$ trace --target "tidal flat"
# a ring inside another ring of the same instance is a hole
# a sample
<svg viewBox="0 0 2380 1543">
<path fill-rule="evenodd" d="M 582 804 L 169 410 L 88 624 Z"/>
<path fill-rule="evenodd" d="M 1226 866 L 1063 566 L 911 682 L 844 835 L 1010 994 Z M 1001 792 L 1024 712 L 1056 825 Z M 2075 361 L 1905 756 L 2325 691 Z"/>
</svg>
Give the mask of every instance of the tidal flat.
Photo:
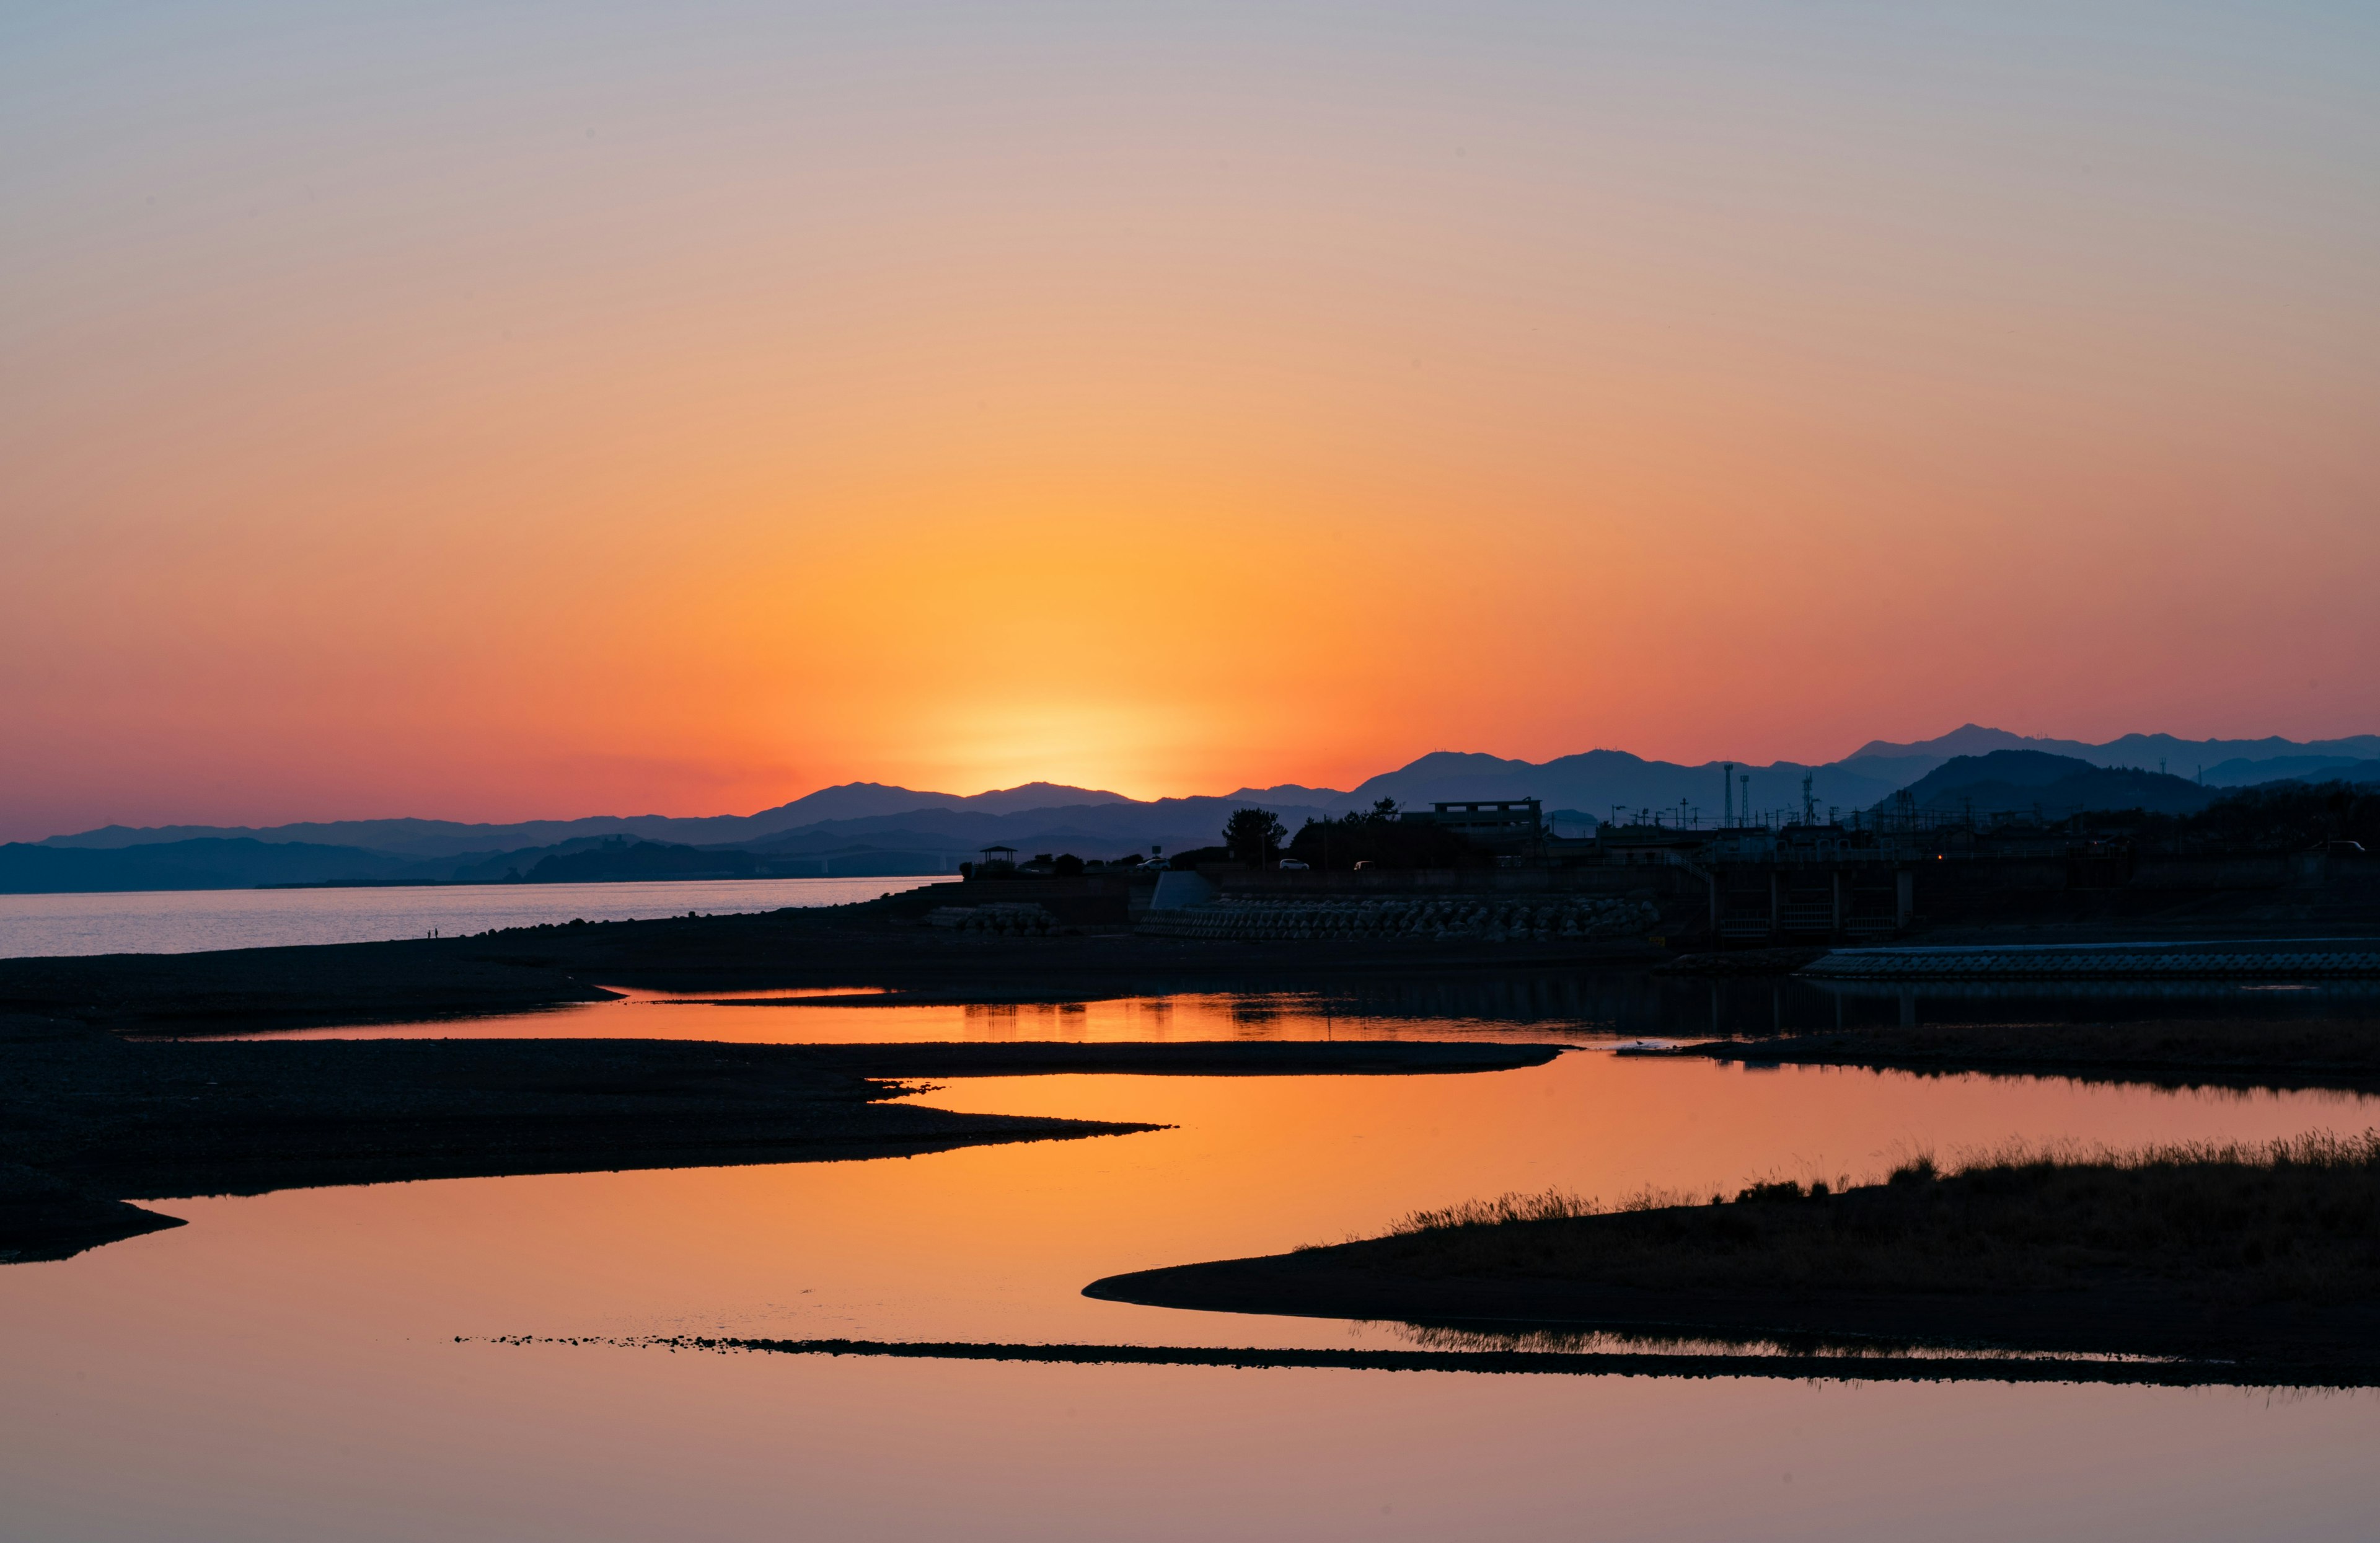
<svg viewBox="0 0 2380 1543">
<path fill-rule="evenodd" d="M 419 1039 L 127 1043 L 104 1029 L 64 1018 L 0 1015 L 0 1260 L 54 1258 L 173 1223 L 126 1200 L 455 1177 L 907 1155 L 976 1143 L 1110 1136 L 1151 1128 L 1147 1124 L 952 1112 L 900 1100 L 918 1079 L 1098 1072 L 1169 1075 L 1402 1075 L 1507 1070 L 1550 1061 L 1558 1048 L 1476 1043 L 1317 1043 L 722 1045 L 695 1041 Z"/>
<path fill-rule="evenodd" d="M 465 1018 L 603 1002 L 623 987 L 682 993 L 869 987 L 914 1002 L 1046 1002 L 1116 997 L 1292 990 L 1350 978 L 1413 986 L 1547 969 L 1591 969 L 1658 956 L 1640 942 L 1580 940 L 1532 943 L 1420 945 L 1393 940 L 1313 945 L 1145 937 L 1120 929 L 1029 939 L 985 938 L 922 926 L 918 918 L 939 897 L 936 887 L 853 905 L 616 922 L 577 922 L 487 931 L 476 936 L 165 954 L 108 954 L 0 959 L 0 1011 L 64 1017 L 132 1035 L 201 1035 Z"/>
<path fill-rule="evenodd" d="M 2217 1379 L 2380 1381 L 2380 1131 L 2355 1137 L 2312 1136 L 2255 1145 L 2189 1144 L 2125 1154 L 2010 1150 L 1948 1172 L 1922 1155 L 1871 1185 L 1773 1179 L 1706 1199 L 1645 1191 L 1613 1209 L 1557 1190 L 1415 1212 L 1383 1237 L 1266 1257 L 1176 1267 L 1099 1280 L 1086 1289 L 1092 1296 L 1162 1306 L 1479 1326 L 1731 1335 L 2196 1363 Z"/>
<path fill-rule="evenodd" d="M 1856 1065 L 1925 1072 L 1975 1072 L 2140 1081 L 2164 1086 L 2222 1086 L 2244 1087 L 2380 1087 L 2380 1019 L 2367 1017 L 2256 1018 L 2217 1016 L 2103 1021 L 1880 1025 L 1729 1038 L 1639 1052 L 1707 1058 L 1744 1063 Z"/>
</svg>

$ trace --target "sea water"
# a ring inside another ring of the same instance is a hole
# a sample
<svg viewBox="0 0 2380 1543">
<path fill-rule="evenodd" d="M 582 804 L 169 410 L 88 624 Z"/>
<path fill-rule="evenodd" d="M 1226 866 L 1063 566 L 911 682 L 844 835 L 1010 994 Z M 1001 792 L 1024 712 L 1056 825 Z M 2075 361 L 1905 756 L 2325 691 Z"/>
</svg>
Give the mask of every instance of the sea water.
<svg viewBox="0 0 2380 1543">
<path fill-rule="evenodd" d="M 185 891 L 54 894 L 0 894 L 0 956 L 160 953 L 396 940 L 570 921 L 646 919 L 849 904 L 929 883 L 957 881 L 951 878 L 814 878 L 548 884 L 540 883 Z"/>
</svg>

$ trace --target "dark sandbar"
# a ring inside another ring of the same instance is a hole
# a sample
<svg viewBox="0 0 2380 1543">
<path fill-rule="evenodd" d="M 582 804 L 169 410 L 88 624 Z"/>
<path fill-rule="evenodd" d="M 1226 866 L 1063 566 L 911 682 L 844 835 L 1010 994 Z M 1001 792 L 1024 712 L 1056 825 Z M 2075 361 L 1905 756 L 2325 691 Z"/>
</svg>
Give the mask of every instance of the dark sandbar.
<svg viewBox="0 0 2380 1543">
<path fill-rule="evenodd" d="M 1946 1074 L 1971 1072 L 2185 1086 L 2380 1088 L 2380 1019 L 2243 1019 L 2058 1024 L 1959 1024 L 1856 1027 L 1720 1040 L 1626 1053 L 1710 1059 L 1755 1064 L 1837 1064 Z"/>
<path fill-rule="evenodd" d="M 1068 1365 L 1198 1367 L 1247 1369 L 1304 1368 L 1514 1375 L 1613 1376 L 1696 1379 L 1742 1378 L 1907 1382 L 2084 1383 L 2141 1386 L 2360 1387 L 2375 1385 L 2374 1370 L 2249 1367 L 2211 1363 L 2082 1360 L 2011 1357 L 1590 1353 L 1550 1351 L 1378 1351 L 978 1342 L 914 1342 L 832 1339 L 792 1340 L 691 1336 L 631 1339 L 505 1336 L 495 1343 L 606 1344 L 635 1348 Z"/>
<path fill-rule="evenodd" d="M 1475 1043 L 1270 1042 L 763 1045 L 641 1040 L 255 1040 L 128 1042 L 101 1027 L 66 1018 L 0 1014 L 0 1259 L 51 1258 L 174 1222 L 121 1201 L 421 1179 L 913 1155 L 974 1144 L 1125 1134 L 1157 1128 L 1144 1124 L 967 1113 L 892 1101 L 921 1079 L 1091 1072 L 1156 1075 L 1398 1075 L 1495 1071 L 1544 1063 L 1557 1047 Z"/>
<path fill-rule="evenodd" d="M 2174 1357 L 2366 1378 L 2380 1372 L 2380 1136 L 2349 1141 L 2306 1140 L 2252 1151 L 2182 1150 L 2121 1161 L 2017 1160 L 1945 1176 L 1916 1164 L 1886 1184 L 1824 1194 L 1783 1183 L 1745 1191 L 1730 1203 L 1419 1227 L 1366 1242 L 1123 1274 L 1092 1283 L 1086 1295 L 1149 1306 L 1280 1315 L 1685 1336 L 1859 1339 L 2044 1354 Z"/>
</svg>

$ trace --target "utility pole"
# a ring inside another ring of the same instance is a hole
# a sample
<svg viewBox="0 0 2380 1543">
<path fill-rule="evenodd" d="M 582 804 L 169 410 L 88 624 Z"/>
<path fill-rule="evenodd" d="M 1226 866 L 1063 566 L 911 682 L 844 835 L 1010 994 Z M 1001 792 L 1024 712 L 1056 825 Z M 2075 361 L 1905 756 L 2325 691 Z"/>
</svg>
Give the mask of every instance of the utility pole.
<svg viewBox="0 0 2380 1543">
<path fill-rule="evenodd" d="M 1734 825 L 1734 796 L 1733 777 L 1736 762 L 1722 762 L 1723 804 L 1725 808 L 1724 818 L 1729 826 Z"/>
</svg>

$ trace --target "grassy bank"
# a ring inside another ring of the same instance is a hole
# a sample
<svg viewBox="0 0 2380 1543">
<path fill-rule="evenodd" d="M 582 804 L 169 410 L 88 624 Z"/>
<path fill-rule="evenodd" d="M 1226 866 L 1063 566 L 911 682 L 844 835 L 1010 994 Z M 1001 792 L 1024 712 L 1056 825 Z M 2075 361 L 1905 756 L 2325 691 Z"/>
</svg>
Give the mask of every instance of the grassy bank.
<svg viewBox="0 0 2380 1543">
<path fill-rule="evenodd" d="M 1834 1191 L 1825 1183 L 1767 1182 L 1701 1205 L 1641 1196 L 1615 1211 L 1558 1192 L 1414 1213 L 1380 1241 L 1378 1263 L 1416 1274 L 1566 1278 L 1634 1286 L 1974 1294 L 2082 1290 L 2117 1280 L 2165 1282 L 2199 1298 L 2233 1303 L 2380 1301 L 2380 1131 L 2349 1138 L 2316 1134 L 2260 1147 L 2168 1147 L 2129 1155 L 2016 1152 L 1946 1172 L 1926 1157 L 1905 1163 L 1882 1183 Z"/>
<path fill-rule="evenodd" d="M 1616 1209 L 1555 1192 L 1415 1213 L 1382 1238 L 1273 1257 L 1151 1271 L 1096 1283 L 1092 1294 L 1156 1305 L 1435 1322 L 1553 1323 L 1864 1337 L 2043 1351 L 2231 1358 L 2294 1366 L 2380 1367 L 2380 1132 L 2351 1137 L 2312 1136 L 2263 1147 L 2177 1147 L 2133 1153 L 2010 1152 L 1951 1171 L 1914 1159 L 1881 1183 L 1844 1188 L 1776 1181 L 1724 1197 L 1642 1196 Z"/>
</svg>

